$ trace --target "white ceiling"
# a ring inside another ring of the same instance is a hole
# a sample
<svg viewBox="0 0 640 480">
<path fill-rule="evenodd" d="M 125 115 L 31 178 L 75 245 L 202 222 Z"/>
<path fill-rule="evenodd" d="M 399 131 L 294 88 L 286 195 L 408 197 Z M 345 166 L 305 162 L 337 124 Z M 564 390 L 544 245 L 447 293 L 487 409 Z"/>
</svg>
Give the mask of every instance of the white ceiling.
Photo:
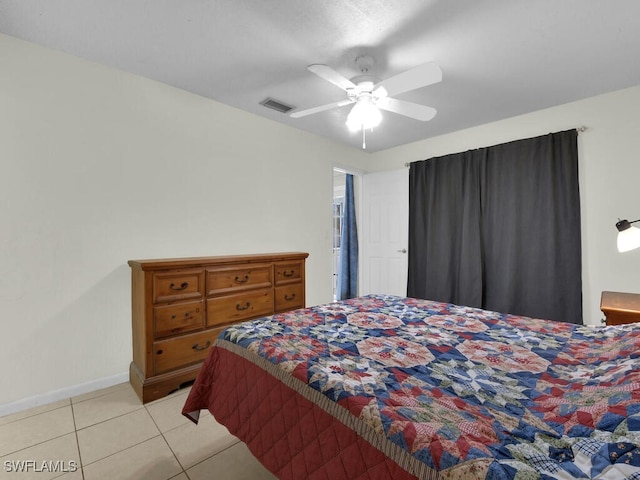
<svg viewBox="0 0 640 480">
<path fill-rule="evenodd" d="M 350 133 L 344 124 L 350 106 L 296 119 L 264 107 L 258 103 L 267 97 L 303 109 L 344 99 L 345 92 L 305 70 L 311 63 L 326 63 L 348 78 L 358 75 L 353 63 L 357 56 L 370 53 L 377 62 L 372 73 L 381 80 L 429 61 L 437 62 L 443 72 L 443 82 L 397 96 L 402 99 L 433 106 L 439 111 L 434 119 L 425 123 L 384 111 L 383 123 L 367 136 L 367 151 L 376 151 L 508 117 L 640 84 L 640 1 L 633 0 L 163 0 L 0 0 L 0 32 L 178 87 L 250 112 L 360 148 L 362 136 Z"/>
</svg>

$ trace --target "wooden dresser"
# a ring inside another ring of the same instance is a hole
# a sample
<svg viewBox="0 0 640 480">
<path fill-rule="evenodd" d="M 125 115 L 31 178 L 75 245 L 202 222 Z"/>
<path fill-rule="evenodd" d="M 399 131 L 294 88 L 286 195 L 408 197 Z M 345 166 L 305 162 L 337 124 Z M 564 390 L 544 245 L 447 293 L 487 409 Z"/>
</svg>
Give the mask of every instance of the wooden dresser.
<svg viewBox="0 0 640 480">
<path fill-rule="evenodd" d="M 640 294 L 616 292 L 603 291 L 601 297 L 601 303 L 600 307 L 606 318 L 606 325 L 616 325 L 629 323 L 640 322 Z"/>
<path fill-rule="evenodd" d="M 150 260 L 132 260 L 128 262 L 132 271 L 132 311 L 133 361 L 130 366 L 130 382 L 143 403 L 162 397 L 194 380 L 215 339 L 223 329 L 234 323 L 305 306 L 305 263 L 308 253 L 284 253 Z"/>
</svg>

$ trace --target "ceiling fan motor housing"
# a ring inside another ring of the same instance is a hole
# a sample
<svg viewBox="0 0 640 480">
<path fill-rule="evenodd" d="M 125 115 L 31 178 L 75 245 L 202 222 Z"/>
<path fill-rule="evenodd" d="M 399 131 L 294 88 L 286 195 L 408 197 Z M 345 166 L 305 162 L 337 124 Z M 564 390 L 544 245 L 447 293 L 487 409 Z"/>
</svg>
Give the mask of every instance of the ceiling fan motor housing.
<svg viewBox="0 0 640 480">
<path fill-rule="evenodd" d="M 348 88 L 346 92 L 349 99 L 351 100 L 355 100 L 362 95 L 366 95 L 373 96 L 373 90 L 375 85 L 374 81 L 370 80 L 361 80 L 357 82 L 353 88 Z"/>
</svg>

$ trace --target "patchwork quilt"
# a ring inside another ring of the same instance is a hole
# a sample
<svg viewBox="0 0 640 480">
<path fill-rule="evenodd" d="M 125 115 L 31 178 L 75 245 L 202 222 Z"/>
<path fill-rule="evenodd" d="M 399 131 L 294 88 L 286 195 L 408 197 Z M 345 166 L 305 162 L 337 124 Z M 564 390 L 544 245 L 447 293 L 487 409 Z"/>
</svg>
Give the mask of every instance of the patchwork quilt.
<svg viewBox="0 0 640 480">
<path fill-rule="evenodd" d="M 374 295 L 275 315 L 232 326 L 221 333 L 188 398 L 182 413 L 197 421 L 198 410 L 208 409 L 243 441 L 266 466 L 281 478 L 333 478 L 532 479 L 640 479 L 640 328 L 630 325 L 610 327 L 579 326 L 418 299 Z M 351 444 L 357 444 L 360 454 L 355 454 Z"/>
</svg>

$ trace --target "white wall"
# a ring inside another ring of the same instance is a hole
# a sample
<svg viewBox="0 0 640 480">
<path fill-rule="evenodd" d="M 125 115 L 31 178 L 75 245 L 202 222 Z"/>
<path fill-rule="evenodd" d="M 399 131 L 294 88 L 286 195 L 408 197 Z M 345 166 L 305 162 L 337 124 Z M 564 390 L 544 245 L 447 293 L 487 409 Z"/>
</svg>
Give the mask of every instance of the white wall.
<svg viewBox="0 0 640 480">
<path fill-rule="evenodd" d="M 43 399 L 51 401 L 71 388 L 94 388 L 96 379 L 125 379 L 131 357 L 130 273 L 128 259 L 216 255 L 259 252 L 308 251 L 307 304 L 332 301 L 332 164 L 357 165 L 366 154 L 180 90 L 0 35 L 0 310 L 2 317 L 0 356 L 0 415 Z"/>
<path fill-rule="evenodd" d="M 373 154 L 367 165 L 371 171 L 403 168 L 404 163 L 535 136 L 557 131 L 586 126 L 587 130 L 578 137 L 581 204 L 583 267 L 583 299 L 585 324 L 598 324 L 603 316 L 599 308 L 601 291 L 606 290 L 640 293 L 640 249 L 622 254 L 616 251 L 616 222 L 618 217 L 633 220 L 640 219 L 640 195 L 638 187 L 640 176 L 640 86 L 623 90 L 469 129 Z"/>
</svg>

